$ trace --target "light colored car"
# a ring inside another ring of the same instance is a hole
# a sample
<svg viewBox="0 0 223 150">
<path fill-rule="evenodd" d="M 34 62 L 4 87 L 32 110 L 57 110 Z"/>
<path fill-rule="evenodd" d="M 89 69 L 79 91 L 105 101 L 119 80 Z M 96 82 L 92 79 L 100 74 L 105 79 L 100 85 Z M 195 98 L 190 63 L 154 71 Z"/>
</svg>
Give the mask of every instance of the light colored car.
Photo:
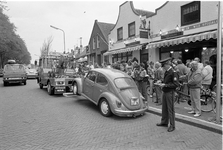
<svg viewBox="0 0 223 150">
<path fill-rule="evenodd" d="M 30 79 L 32 78 L 35 79 L 37 78 L 38 74 L 36 69 L 32 69 L 26 68 L 27 78 Z"/>
<path fill-rule="evenodd" d="M 73 94 L 81 95 L 88 99 L 98 106 L 99 106 L 100 111 L 103 116 L 110 116 L 114 114 L 118 116 L 125 116 L 134 117 L 139 115 L 143 115 L 148 108 L 134 81 L 130 76 L 123 72 L 115 69 L 97 68 L 89 71 L 85 77 L 81 78 L 75 78 L 72 85 L 73 90 Z"/>
</svg>

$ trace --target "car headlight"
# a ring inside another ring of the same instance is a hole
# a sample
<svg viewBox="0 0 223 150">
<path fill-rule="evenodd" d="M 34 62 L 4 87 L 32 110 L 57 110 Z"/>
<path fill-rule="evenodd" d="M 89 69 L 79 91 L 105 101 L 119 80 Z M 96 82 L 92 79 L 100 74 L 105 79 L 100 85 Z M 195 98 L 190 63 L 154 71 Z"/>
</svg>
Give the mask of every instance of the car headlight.
<svg viewBox="0 0 223 150">
<path fill-rule="evenodd" d="M 120 101 L 116 100 L 116 104 L 118 108 L 121 108 L 122 104 Z"/>
</svg>

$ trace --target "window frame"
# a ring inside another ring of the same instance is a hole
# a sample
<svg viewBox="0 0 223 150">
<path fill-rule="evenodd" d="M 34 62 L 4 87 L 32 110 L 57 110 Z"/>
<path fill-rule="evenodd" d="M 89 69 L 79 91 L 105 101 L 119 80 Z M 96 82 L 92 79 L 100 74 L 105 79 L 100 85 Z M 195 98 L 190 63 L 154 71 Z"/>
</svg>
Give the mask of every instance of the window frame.
<svg viewBox="0 0 223 150">
<path fill-rule="evenodd" d="M 134 37 L 136 34 L 135 22 L 132 22 L 128 24 L 128 37 Z M 131 31 L 131 28 L 134 24 L 134 33 L 131 33 L 132 29 Z"/>
<path fill-rule="evenodd" d="M 119 41 L 123 40 L 123 27 L 121 27 L 117 29 L 117 41 Z M 121 36 L 120 34 L 121 31 Z"/>
</svg>

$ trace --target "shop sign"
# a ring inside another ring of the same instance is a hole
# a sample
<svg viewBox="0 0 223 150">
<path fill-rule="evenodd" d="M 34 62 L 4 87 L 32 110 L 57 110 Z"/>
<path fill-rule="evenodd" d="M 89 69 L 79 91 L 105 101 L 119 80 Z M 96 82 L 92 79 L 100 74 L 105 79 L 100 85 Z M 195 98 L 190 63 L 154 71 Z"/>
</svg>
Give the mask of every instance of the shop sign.
<svg viewBox="0 0 223 150">
<path fill-rule="evenodd" d="M 185 27 L 184 26 L 183 30 L 189 30 L 193 29 L 207 26 L 215 24 L 217 24 L 218 20 L 216 19 L 214 20 L 213 20 L 206 22 L 194 25 Z"/>
<path fill-rule="evenodd" d="M 174 37 L 183 35 L 183 31 L 178 31 L 180 32 L 173 32 L 165 35 L 161 35 L 161 39 L 165 39 Z"/>
</svg>

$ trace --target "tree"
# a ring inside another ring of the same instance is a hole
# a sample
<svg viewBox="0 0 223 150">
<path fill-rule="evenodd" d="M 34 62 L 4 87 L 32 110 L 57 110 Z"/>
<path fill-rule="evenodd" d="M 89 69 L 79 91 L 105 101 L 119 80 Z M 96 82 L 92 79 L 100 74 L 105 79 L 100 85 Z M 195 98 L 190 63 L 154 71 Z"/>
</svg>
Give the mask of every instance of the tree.
<svg viewBox="0 0 223 150">
<path fill-rule="evenodd" d="M 17 34 L 16 33 L 16 28 L 14 24 L 10 22 L 8 16 L 3 13 L 3 10 L 7 10 L 5 4 L 7 2 L 0 1 L 0 43 L 0 67 L 1 69 L 8 60 L 9 59 L 14 59 L 18 62 L 20 63 L 29 64 L 31 59 L 30 53 L 28 51 L 25 43 L 23 39 Z"/>
</svg>

